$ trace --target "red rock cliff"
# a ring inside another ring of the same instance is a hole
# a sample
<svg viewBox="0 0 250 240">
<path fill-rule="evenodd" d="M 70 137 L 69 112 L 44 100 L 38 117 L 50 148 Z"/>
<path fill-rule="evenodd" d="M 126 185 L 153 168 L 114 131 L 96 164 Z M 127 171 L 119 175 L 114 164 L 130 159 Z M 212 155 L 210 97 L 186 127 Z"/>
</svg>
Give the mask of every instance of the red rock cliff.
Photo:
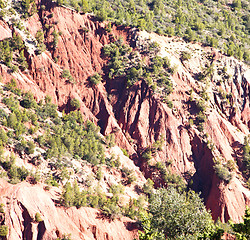
<svg viewBox="0 0 250 240">
<path fill-rule="evenodd" d="M 125 217 L 118 220 L 110 221 L 107 219 L 103 218 L 98 210 L 91 208 L 83 208 L 77 209 L 73 207 L 66 209 L 63 207 L 58 207 L 54 204 L 58 199 L 58 193 L 52 190 L 49 192 L 43 190 L 42 185 L 33 185 L 23 182 L 16 185 L 12 185 L 0 179 L 0 189 L 1 203 L 5 203 L 5 224 L 9 226 L 9 232 L 8 239 L 14 240 L 23 239 L 55 239 L 58 237 L 62 238 L 64 234 L 65 236 L 70 234 L 70 238 L 76 240 L 82 239 L 86 240 L 95 239 L 105 239 L 109 240 L 122 239 L 126 240 L 138 238 L 137 227 L 136 223 Z M 36 212 L 40 214 L 42 219 L 39 223 L 35 221 Z"/>
<path fill-rule="evenodd" d="M 81 103 L 81 111 L 86 119 L 91 119 L 100 126 L 103 134 L 115 133 L 117 145 L 127 149 L 146 176 L 151 176 L 158 185 L 162 181 L 151 171 L 140 157 L 140 151 L 151 145 L 162 136 L 165 142 L 162 150 L 156 154 L 154 161 L 163 161 L 172 160 L 171 170 L 187 179 L 192 178 L 194 189 L 202 192 L 207 207 L 211 209 L 214 220 L 220 217 L 224 222 L 231 218 L 235 221 L 239 221 L 244 213 L 245 205 L 249 205 L 250 191 L 245 187 L 241 175 L 242 155 L 240 151 L 245 137 L 249 132 L 250 117 L 249 110 L 249 69 L 244 64 L 233 58 L 228 58 L 209 48 L 203 48 L 197 44 L 188 44 L 177 39 L 161 37 L 155 34 L 137 33 L 127 28 L 113 26 L 110 34 L 105 31 L 105 23 L 99 23 L 90 15 L 81 15 L 75 11 L 62 7 L 58 7 L 53 3 L 44 0 L 45 10 L 41 10 L 27 21 L 27 27 L 33 37 L 39 29 L 45 30 L 45 41 L 48 51 L 38 55 L 31 51 L 26 52 L 29 68 L 25 73 L 19 72 L 10 75 L 5 66 L 1 65 L 1 72 L 4 83 L 14 77 L 18 82 L 18 86 L 27 91 L 31 89 L 38 101 L 47 94 L 52 96 L 54 102 L 58 104 L 60 109 L 68 111 L 70 98 L 77 98 Z M 172 64 L 176 65 L 176 72 L 171 79 L 175 87 L 170 97 L 175 108 L 171 109 L 166 104 L 162 102 L 157 94 L 153 94 L 144 81 L 137 82 L 130 90 L 125 90 L 123 82 L 108 82 L 108 86 L 104 82 L 93 87 L 88 84 L 87 78 L 97 72 L 102 73 L 102 68 L 105 63 L 101 56 L 102 46 L 120 37 L 129 43 L 133 42 L 139 48 L 140 44 L 144 44 L 144 38 L 150 38 L 159 43 L 162 48 L 161 54 L 170 58 Z M 190 90 L 193 89 L 193 98 L 199 100 L 203 85 L 197 80 L 196 76 L 204 67 L 208 63 L 214 63 L 215 69 L 207 93 L 210 99 L 205 112 L 207 119 L 204 128 L 204 133 L 200 133 L 195 126 L 190 126 L 189 119 L 193 117 L 197 110 L 190 98 Z M 226 161 L 233 159 L 236 163 L 232 181 L 228 185 L 218 178 L 214 170 L 214 158 L 222 158 Z M 191 60 L 184 62 L 180 60 L 180 53 L 187 50 L 193 52 Z M 73 83 L 61 77 L 62 69 L 69 70 L 74 79 Z M 220 82 L 220 69 L 227 66 L 228 81 Z M 53 38 L 52 34 L 54 30 L 59 33 L 57 48 L 52 47 Z M 230 102 L 220 98 L 220 91 L 231 92 Z M 113 95 L 108 100 L 108 93 Z M 208 141 L 214 145 L 209 147 Z"/>
</svg>

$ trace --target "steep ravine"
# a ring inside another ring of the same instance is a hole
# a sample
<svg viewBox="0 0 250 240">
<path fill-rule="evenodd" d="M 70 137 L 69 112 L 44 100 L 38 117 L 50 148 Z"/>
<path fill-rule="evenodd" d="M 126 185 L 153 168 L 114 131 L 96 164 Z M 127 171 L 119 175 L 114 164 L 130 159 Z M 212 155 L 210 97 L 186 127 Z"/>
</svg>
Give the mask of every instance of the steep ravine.
<svg viewBox="0 0 250 240">
<path fill-rule="evenodd" d="M 116 143 L 122 148 L 126 149 L 147 177 L 155 178 L 156 184 L 160 184 L 161 180 L 151 172 L 140 157 L 141 150 L 151 145 L 162 136 L 164 141 L 162 151 L 157 152 L 153 161 L 163 161 L 172 160 L 171 168 L 173 172 L 183 176 L 187 174 L 191 175 L 194 189 L 202 192 L 207 207 L 211 209 L 214 219 L 220 217 L 222 221 L 226 221 L 230 218 L 238 222 L 244 213 L 245 205 L 249 205 L 250 197 L 250 191 L 244 186 L 240 171 L 237 166 L 232 180 L 228 185 L 215 175 L 213 158 L 219 157 L 237 162 L 240 167 L 241 162 L 235 154 L 234 147 L 237 143 L 243 145 L 245 135 L 249 134 L 250 114 L 249 97 L 250 87 L 249 68 L 245 65 L 232 57 L 227 57 L 210 48 L 205 48 L 198 44 L 185 43 L 179 39 L 169 38 L 143 32 L 139 33 L 129 28 L 113 26 L 110 34 L 105 29 L 106 23 L 97 22 L 91 15 L 82 15 L 72 10 L 62 7 L 58 7 L 49 1 L 41 1 L 46 6 L 46 10 L 39 9 L 39 14 L 34 14 L 27 22 L 28 31 L 34 36 L 39 29 L 45 29 L 45 25 L 50 26 L 46 31 L 45 42 L 50 51 L 46 51 L 40 55 L 26 53 L 30 68 L 24 72 L 9 73 L 7 67 L 1 64 L 0 71 L 4 84 L 12 78 L 16 79 L 20 88 L 26 91 L 32 91 L 38 101 L 46 95 L 52 96 L 54 102 L 59 105 L 60 110 L 68 111 L 68 103 L 70 98 L 77 98 L 81 103 L 81 111 L 86 119 L 90 119 L 100 126 L 103 134 L 115 133 Z M 128 43 L 139 48 L 147 38 L 160 44 L 162 56 L 167 56 L 171 61 L 172 66 L 175 65 L 176 71 L 171 77 L 174 85 L 174 92 L 168 97 L 173 103 L 173 110 L 161 101 L 159 95 L 153 93 L 143 80 L 138 82 L 130 88 L 126 90 L 122 79 L 111 82 L 104 82 L 92 87 L 87 79 L 96 72 L 103 73 L 104 61 L 101 50 L 103 45 L 120 37 Z M 206 114 L 207 120 L 204 126 L 204 133 L 200 133 L 195 125 L 189 125 L 189 119 L 194 117 L 197 110 L 194 105 L 194 101 L 198 98 L 204 86 L 210 99 L 207 103 Z M 203 82 L 197 80 L 197 74 L 213 63 L 215 69 L 208 85 Z M 74 80 L 74 84 L 61 77 L 63 69 L 69 70 Z M 57 46 L 54 50 L 51 46 L 53 29 L 59 33 Z M 190 51 L 192 55 L 188 61 L 180 61 L 182 51 Z M 223 92 L 231 94 L 228 101 L 220 96 Z M 226 67 L 226 76 L 222 81 L 221 74 L 222 67 Z M 214 144 L 213 150 L 208 149 L 207 139 Z M 193 88 L 193 101 L 189 94 Z M 5 25 L 6 33 L 11 31 Z"/>
</svg>

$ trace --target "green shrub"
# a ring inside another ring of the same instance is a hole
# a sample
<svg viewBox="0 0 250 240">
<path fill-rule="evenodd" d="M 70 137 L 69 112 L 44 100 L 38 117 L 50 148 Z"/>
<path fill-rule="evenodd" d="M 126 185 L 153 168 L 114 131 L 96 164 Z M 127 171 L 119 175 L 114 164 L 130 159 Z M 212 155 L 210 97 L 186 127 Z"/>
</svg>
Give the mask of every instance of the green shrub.
<svg viewBox="0 0 250 240">
<path fill-rule="evenodd" d="M 66 183 L 64 187 L 64 191 L 62 195 L 62 199 L 63 203 L 66 207 L 71 207 L 72 205 L 73 207 L 75 194 L 72 187 L 70 183 Z"/>
<path fill-rule="evenodd" d="M 28 99 L 24 99 L 20 101 L 20 105 L 25 108 L 27 108 L 27 109 L 32 107 L 32 102 Z"/>
<path fill-rule="evenodd" d="M 59 185 L 56 179 L 51 175 L 50 177 L 46 179 L 45 183 L 49 185 L 49 186 L 53 186 L 58 187 Z"/>
<path fill-rule="evenodd" d="M 24 55 L 24 50 L 21 50 L 20 54 L 19 55 L 18 59 L 17 59 L 20 65 L 21 66 L 19 66 L 22 71 L 23 71 L 28 68 L 28 64 Z"/>
<path fill-rule="evenodd" d="M 70 71 L 68 70 L 63 70 L 62 74 L 61 75 L 62 78 L 70 78 L 71 76 Z"/>
<path fill-rule="evenodd" d="M 17 118 L 15 113 L 11 113 L 8 117 L 7 119 L 7 123 L 8 127 L 15 129 L 18 123 Z"/>
<path fill-rule="evenodd" d="M 9 230 L 8 226 L 4 225 L 1 225 L 0 228 L 0 236 L 3 237 L 7 237 Z"/>
<path fill-rule="evenodd" d="M 59 32 L 58 34 L 55 30 L 52 32 L 53 38 L 52 45 L 54 49 L 57 47 L 58 43 Z"/>
<path fill-rule="evenodd" d="M 125 156 L 129 157 L 129 155 L 126 149 L 123 149 L 121 148 L 122 151 Z"/>
<path fill-rule="evenodd" d="M 171 100 L 167 100 L 166 102 L 168 106 L 168 107 L 172 109 L 173 107 L 173 102 Z"/>
<path fill-rule="evenodd" d="M 200 112 L 196 115 L 196 120 L 198 124 L 200 123 L 204 123 L 206 120 L 206 115 L 204 113 Z"/>
<path fill-rule="evenodd" d="M 0 8 L 3 9 L 6 7 L 6 3 L 2 0 L 0 0 Z"/>
<path fill-rule="evenodd" d="M 75 110 L 79 109 L 81 105 L 79 100 L 75 98 L 72 98 L 70 101 L 70 105 L 73 109 L 74 107 L 74 111 Z"/>
<path fill-rule="evenodd" d="M 35 37 L 37 41 L 37 46 L 38 50 L 37 48 L 37 53 L 40 54 L 46 50 L 46 45 L 44 43 L 44 34 L 42 30 L 38 30 Z"/>
<path fill-rule="evenodd" d="M 44 220 L 41 218 L 41 214 L 37 212 L 35 215 L 35 221 L 38 223 Z"/>
<path fill-rule="evenodd" d="M 105 206 L 103 206 L 102 210 L 102 214 L 103 214 L 108 218 L 111 220 L 113 220 L 119 217 L 120 215 L 120 210 L 119 206 L 110 204 L 111 205 Z"/>
<path fill-rule="evenodd" d="M 2 203 L 0 205 L 0 213 L 5 213 L 4 208 L 5 205 Z"/>
<path fill-rule="evenodd" d="M 113 147 L 115 144 L 115 136 L 112 132 L 112 134 L 109 134 L 105 136 L 106 140 L 106 144 L 110 147 Z"/>
<path fill-rule="evenodd" d="M 202 113 L 205 112 L 206 108 L 206 104 L 204 100 L 203 99 L 199 99 L 201 100 L 196 101 L 196 105 L 200 113 L 201 111 Z"/>
<path fill-rule="evenodd" d="M 113 186 L 112 184 L 109 190 L 111 194 L 112 192 L 113 194 L 114 195 L 119 195 L 124 193 L 124 186 L 121 184 L 116 184 L 118 185 L 113 184 Z"/>
<path fill-rule="evenodd" d="M 151 224 L 154 230 L 160 233 L 162 232 L 170 239 L 192 239 L 196 240 L 213 227 L 213 221 L 211 215 L 207 212 L 205 207 L 200 198 L 197 194 L 191 191 L 187 193 L 180 194 L 173 188 L 166 189 L 158 189 L 153 195 L 152 193 L 149 202 L 149 212 L 153 215 L 150 219 Z"/>
<path fill-rule="evenodd" d="M 142 155 L 142 158 L 146 160 L 147 161 L 151 160 L 152 158 L 152 152 L 150 148 L 149 148 L 145 150 Z"/>
<path fill-rule="evenodd" d="M 181 56 L 181 60 L 184 61 L 189 60 L 191 58 L 191 54 L 188 52 L 182 52 Z"/>
<path fill-rule="evenodd" d="M 93 76 L 89 77 L 90 84 L 91 83 L 94 85 L 96 85 L 100 83 L 102 78 L 100 74 L 98 73 L 94 74 Z"/>
<path fill-rule="evenodd" d="M 250 239 L 250 209 L 247 205 L 246 207 L 245 214 L 243 217 L 243 222 L 239 223 L 236 223 L 230 222 L 230 226 L 231 225 L 233 229 L 236 234 L 236 238 L 241 240 Z"/>
<path fill-rule="evenodd" d="M 69 70 L 63 70 L 62 75 L 61 73 L 61 77 L 66 79 L 69 83 L 74 83 L 74 79 L 71 75 Z"/>
<path fill-rule="evenodd" d="M 4 145 L 8 142 L 8 137 L 4 129 L 2 128 L 1 127 L 0 134 L 0 142 L 3 146 Z"/>
<path fill-rule="evenodd" d="M 154 186 L 154 182 L 149 178 L 148 177 L 147 181 L 143 186 L 143 190 L 145 194 L 149 195 L 153 192 Z"/>
<path fill-rule="evenodd" d="M 71 234 L 66 234 L 68 235 L 64 234 L 63 234 L 62 238 L 56 238 L 56 240 L 71 240 Z M 62 0 L 57 0 L 58 2 Z"/>
<path fill-rule="evenodd" d="M 162 177 L 164 181 L 167 185 L 169 187 L 175 187 L 173 188 L 178 189 L 178 191 L 182 192 L 186 189 L 186 185 L 181 176 L 178 176 L 178 175 L 165 170 L 165 171 L 162 172 Z"/>
<path fill-rule="evenodd" d="M 27 153 L 30 154 L 34 154 L 34 151 L 36 146 L 33 141 L 28 141 L 27 145 L 28 145 L 27 149 Z"/>
<path fill-rule="evenodd" d="M 216 162 L 214 166 L 214 169 L 217 176 L 222 180 L 226 181 L 228 183 L 230 182 L 232 178 L 232 174 L 230 172 L 227 168 L 227 167 L 218 162 Z"/>
<path fill-rule="evenodd" d="M 250 173 L 250 138 L 246 136 L 244 140 L 243 153 L 243 161 L 246 167 L 246 172 L 249 177 Z"/>
<path fill-rule="evenodd" d="M 102 179 L 103 175 L 101 168 L 98 168 L 97 172 L 96 173 L 96 179 L 99 181 Z"/>
<path fill-rule="evenodd" d="M 11 111 L 13 111 L 19 108 L 19 102 L 12 96 L 8 97 L 10 98 L 3 98 L 2 101 Z"/>
<path fill-rule="evenodd" d="M 123 168 L 122 169 L 123 177 L 127 178 L 127 184 L 129 184 L 133 183 L 136 179 L 132 170 L 125 167 Z"/>
</svg>

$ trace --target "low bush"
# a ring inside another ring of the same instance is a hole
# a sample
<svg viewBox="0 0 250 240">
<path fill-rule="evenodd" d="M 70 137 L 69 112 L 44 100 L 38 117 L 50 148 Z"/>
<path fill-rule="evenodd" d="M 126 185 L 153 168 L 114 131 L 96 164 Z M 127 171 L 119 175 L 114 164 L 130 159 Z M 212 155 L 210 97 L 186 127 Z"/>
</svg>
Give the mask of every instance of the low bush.
<svg viewBox="0 0 250 240">
<path fill-rule="evenodd" d="M 70 101 L 70 106 L 75 110 L 79 109 L 81 105 L 79 100 L 75 98 L 72 98 Z"/>
<path fill-rule="evenodd" d="M 182 52 L 181 56 L 181 60 L 184 61 L 189 60 L 191 58 L 191 54 L 188 52 Z"/>
<path fill-rule="evenodd" d="M 38 223 L 44 220 L 41 218 L 41 214 L 37 212 L 35 215 L 35 221 Z"/>
<path fill-rule="evenodd" d="M 63 70 L 62 75 L 61 73 L 61 77 L 66 79 L 69 83 L 74 83 L 74 79 L 71 75 L 69 70 Z"/>
<path fill-rule="evenodd" d="M 93 76 L 89 77 L 89 80 L 91 84 L 96 85 L 100 83 L 102 79 L 101 75 L 98 73 L 94 74 Z"/>
<path fill-rule="evenodd" d="M 216 162 L 214 166 L 214 169 L 217 176 L 222 180 L 223 180 L 228 183 L 230 182 L 232 178 L 232 174 L 230 172 L 227 168 L 227 167 L 222 164 L 223 163 Z"/>
<path fill-rule="evenodd" d="M 5 205 L 2 203 L 0 205 L 0 213 L 5 213 L 4 208 Z"/>
<path fill-rule="evenodd" d="M 1 225 L 0 228 L 0 236 L 3 237 L 7 237 L 9 230 L 8 226 L 4 225 Z"/>
</svg>

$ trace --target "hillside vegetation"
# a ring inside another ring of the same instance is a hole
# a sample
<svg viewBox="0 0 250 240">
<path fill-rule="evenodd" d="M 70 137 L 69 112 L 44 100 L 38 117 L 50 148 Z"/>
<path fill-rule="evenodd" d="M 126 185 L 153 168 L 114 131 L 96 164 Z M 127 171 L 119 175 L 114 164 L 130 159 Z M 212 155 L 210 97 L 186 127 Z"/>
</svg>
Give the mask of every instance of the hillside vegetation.
<svg viewBox="0 0 250 240">
<path fill-rule="evenodd" d="M 249 5 L 247 1 L 170 1 L 95 1 L 91 0 L 71 1 L 45 1 L 38 4 L 33 0 L 20 0 L 11 5 L 0 0 L 0 27 L 9 30 L 9 36 L 0 41 L 0 176 L 2 183 L 14 189 L 24 184 L 30 188 L 35 186 L 48 195 L 55 209 L 80 212 L 87 207 L 98 209 L 99 217 L 114 222 L 124 217 L 129 217 L 141 240 L 158 239 L 220 239 L 225 232 L 241 239 L 249 239 L 249 208 L 245 213 L 244 222 L 240 224 L 213 222 L 218 219 L 225 222 L 234 217 L 234 222 L 240 222 L 245 208 L 249 201 L 250 175 L 249 144 L 249 89 L 248 66 L 233 57 L 227 57 L 218 51 L 191 42 L 198 41 L 210 46 L 219 48 L 227 55 L 236 57 L 249 63 Z M 12 215 L 7 212 L 12 210 L 8 198 L 0 197 L 0 236 L 7 237 L 13 233 Z M 25 220 L 19 224 L 21 229 L 28 221 L 44 227 L 49 234 L 56 234 L 47 223 L 47 210 L 35 213 L 33 221 L 26 213 L 32 208 L 25 210 L 20 199 L 12 197 L 12 202 L 19 201 L 18 207 Z M 185 40 L 168 37 L 159 35 L 180 36 Z M 144 31 L 137 31 L 123 25 L 137 28 Z M 83 234 L 84 228 L 79 227 L 79 233 Z"/>
<path fill-rule="evenodd" d="M 130 199 L 129 204 L 123 201 L 125 187 L 137 181 L 132 170 L 121 166 L 120 160 L 114 156 L 108 158 L 104 153 L 105 148 L 111 148 L 114 144 L 113 136 L 102 137 L 97 127 L 89 121 L 84 124 L 81 114 L 77 109 L 69 114 L 58 114 L 56 105 L 51 103 L 51 98 L 47 96 L 45 102 L 41 101 L 37 104 L 30 92 L 23 92 L 16 87 L 16 82 L 13 80 L 1 88 L 0 133 L 0 176 L 13 184 L 26 180 L 33 184 L 43 182 L 47 185 L 44 189 L 49 190 L 53 186 L 62 188 L 60 204 L 66 207 L 76 206 L 78 208 L 87 206 L 101 209 L 103 216 L 112 220 L 123 215 L 139 221 L 146 230 L 146 222 L 151 221 L 153 227 L 148 234 L 141 233 L 141 239 L 147 239 L 151 236 L 155 236 L 159 239 L 164 239 L 165 233 L 174 238 L 178 236 L 184 239 L 195 239 L 204 235 L 213 236 L 217 233 L 217 229 L 212 221 L 211 215 L 206 210 L 198 194 L 183 188 L 184 184 L 176 190 L 172 187 L 168 190 L 160 189 L 154 192 L 153 183 L 150 179 L 142 187 L 135 185 L 140 193 L 139 198 Z M 111 185 L 108 190 L 109 194 L 103 192 L 103 172 L 108 170 L 122 172 L 123 179 L 119 183 Z M 177 218 L 163 221 L 164 228 L 155 220 L 155 216 L 160 218 L 165 214 L 170 214 L 178 208 L 178 216 L 184 208 L 187 214 L 180 222 Z M 169 196 L 168 202 L 162 202 L 162 208 L 166 208 L 163 213 L 158 211 L 159 198 L 165 196 Z M 92 168 L 93 172 L 86 174 L 82 173 L 86 167 Z M 196 223 L 190 231 L 189 226 L 192 218 Z M 36 222 L 43 221 L 40 215 L 36 214 Z M 84 181 L 80 181 L 79 176 L 83 176 Z M 144 208 L 150 203 L 149 208 Z"/>
<path fill-rule="evenodd" d="M 101 1 L 83 0 L 79 1 L 75 0 L 58 0 L 58 5 L 68 5 L 75 8 L 77 11 L 92 12 L 101 20 L 110 20 L 118 24 L 137 27 L 141 30 L 154 31 L 160 34 L 171 36 L 177 36 L 182 37 L 188 41 L 197 41 L 209 46 L 219 48 L 225 53 L 230 56 L 234 56 L 240 59 L 244 59 L 246 62 L 250 62 L 249 49 L 250 41 L 248 37 L 250 29 L 250 5 L 248 0 L 233 0 L 235 1 L 221 0 L 216 1 L 210 0 L 190 0 L 186 1 L 178 0 L 171 1 L 167 0 L 143 0 L 117 1 L 109 0 Z"/>
</svg>

